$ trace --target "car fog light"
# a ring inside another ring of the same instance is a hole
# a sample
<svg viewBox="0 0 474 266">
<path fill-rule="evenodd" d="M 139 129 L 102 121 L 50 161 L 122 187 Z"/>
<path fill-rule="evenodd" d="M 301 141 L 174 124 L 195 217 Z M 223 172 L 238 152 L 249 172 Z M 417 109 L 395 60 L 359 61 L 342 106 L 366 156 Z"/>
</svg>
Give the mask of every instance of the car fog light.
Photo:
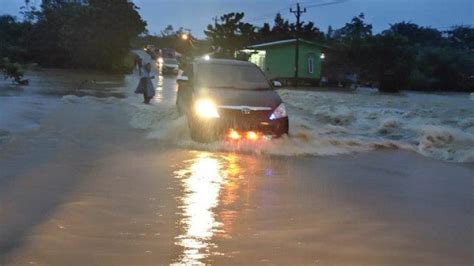
<svg viewBox="0 0 474 266">
<path fill-rule="evenodd" d="M 240 134 L 236 131 L 235 130 L 231 130 L 228 135 L 229 138 L 233 140 L 237 140 L 241 138 Z"/>
<path fill-rule="evenodd" d="M 259 138 L 258 134 L 252 131 L 248 131 L 250 132 L 247 132 L 246 137 L 248 139 L 254 141 L 258 139 Z"/>
</svg>

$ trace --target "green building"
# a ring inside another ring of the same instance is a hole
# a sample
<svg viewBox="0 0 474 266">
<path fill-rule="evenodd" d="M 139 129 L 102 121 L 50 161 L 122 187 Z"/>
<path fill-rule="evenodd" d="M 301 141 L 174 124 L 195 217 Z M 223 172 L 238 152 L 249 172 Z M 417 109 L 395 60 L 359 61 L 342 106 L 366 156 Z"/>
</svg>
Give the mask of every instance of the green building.
<svg viewBox="0 0 474 266">
<path fill-rule="evenodd" d="M 247 49 L 240 51 L 242 52 L 251 54 L 249 61 L 259 66 L 265 73 L 269 79 L 275 79 L 286 80 L 294 78 L 295 50 L 296 39 L 280 41 L 272 42 L 249 46 Z M 323 51 L 326 47 L 316 43 L 300 39 L 299 42 L 299 66 L 298 77 L 302 79 L 313 80 L 319 80 L 321 76 L 321 63 L 325 56 Z"/>
</svg>

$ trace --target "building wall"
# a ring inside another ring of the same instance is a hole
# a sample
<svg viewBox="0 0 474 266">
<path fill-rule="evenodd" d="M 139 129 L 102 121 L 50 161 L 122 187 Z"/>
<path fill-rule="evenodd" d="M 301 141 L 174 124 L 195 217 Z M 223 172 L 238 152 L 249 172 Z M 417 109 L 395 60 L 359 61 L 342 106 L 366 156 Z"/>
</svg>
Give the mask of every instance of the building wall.
<svg viewBox="0 0 474 266">
<path fill-rule="evenodd" d="M 271 79 L 276 78 L 292 78 L 294 75 L 294 62 L 295 48 L 293 43 L 288 45 L 270 47 L 266 48 L 265 66 L 264 71 L 267 76 Z M 300 43 L 299 56 L 299 78 L 306 78 L 319 79 L 321 71 L 321 58 L 320 60 L 321 50 L 317 47 L 304 43 Z M 308 56 L 313 56 L 314 64 L 313 73 L 308 73 Z"/>
</svg>

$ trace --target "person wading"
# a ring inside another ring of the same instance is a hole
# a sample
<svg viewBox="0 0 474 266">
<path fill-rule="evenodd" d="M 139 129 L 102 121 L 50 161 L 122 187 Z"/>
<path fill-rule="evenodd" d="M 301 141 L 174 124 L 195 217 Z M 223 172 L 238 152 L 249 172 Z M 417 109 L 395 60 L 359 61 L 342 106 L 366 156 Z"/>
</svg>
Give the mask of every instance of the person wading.
<svg viewBox="0 0 474 266">
<path fill-rule="evenodd" d="M 143 94 L 145 104 L 149 104 L 151 99 L 155 96 L 155 90 L 152 81 L 150 80 L 154 78 L 155 77 L 150 75 L 151 71 L 151 65 L 152 64 L 148 63 L 144 66 L 144 74 L 141 78 L 137 87 L 135 91 L 135 93 L 139 94 Z"/>
<path fill-rule="evenodd" d="M 140 56 L 136 55 L 135 54 L 135 59 L 134 61 L 135 67 L 138 71 L 138 72 L 140 76 L 142 72 L 142 58 Z"/>
</svg>

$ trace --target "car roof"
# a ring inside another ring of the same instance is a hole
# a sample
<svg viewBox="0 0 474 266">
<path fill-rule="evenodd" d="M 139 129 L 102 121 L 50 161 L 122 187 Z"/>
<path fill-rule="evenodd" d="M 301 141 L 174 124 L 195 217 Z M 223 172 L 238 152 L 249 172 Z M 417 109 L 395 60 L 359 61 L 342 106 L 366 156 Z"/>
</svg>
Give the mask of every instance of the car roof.
<svg viewBox="0 0 474 266">
<path fill-rule="evenodd" d="M 231 65 L 239 65 L 250 66 L 254 66 L 254 64 L 250 62 L 246 61 L 237 60 L 227 59 L 219 59 L 213 58 L 209 59 L 199 58 L 200 59 L 196 59 L 193 61 L 197 64 L 212 64 Z"/>
</svg>

